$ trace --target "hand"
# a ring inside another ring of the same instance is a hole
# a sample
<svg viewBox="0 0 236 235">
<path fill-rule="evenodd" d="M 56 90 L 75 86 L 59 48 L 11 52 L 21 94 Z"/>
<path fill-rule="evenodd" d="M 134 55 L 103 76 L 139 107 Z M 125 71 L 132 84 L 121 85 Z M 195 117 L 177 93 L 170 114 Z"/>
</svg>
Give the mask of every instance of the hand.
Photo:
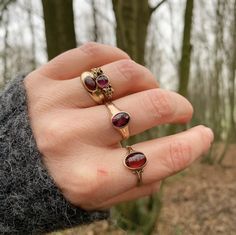
<svg viewBox="0 0 236 235">
<path fill-rule="evenodd" d="M 83 72 L 95 67 L 101 66 L 104 73 L 108 75 L 115 91 L 113 97 L 115 106 L 131 114 L 131 120 L 129 125 L 132 136 L 157 125 L 169 123 L 186 122 L 191 119 L 193 110 L 191 104 L 183 97 L 176 93 L 159 89 L 156 80 L 149 70 L 144 67 L 133 62 L 125 53 L 118 49 L 110 46 L 93 43 L 88 43 L 76 49 L 71 50 L 60 55 L 42 67 L 28 75 L 25 81 L 31 125 L 39 150 L 42 154 L 43 161 L 55 182 L 67 200 L 87 210 L 103 209 L 124 201 L 133 200 L 151 194 L 159 189 L 160 181 L 164 178 L 173 174 L 187 167 L 202 154 L 208 150 L 213 139 L 213 134 L 211 130 L 203 126 L 199 126 L 175 135 L 139 143 L 133 146 L 135 150 L 143 152 L 147 156 L 148 162 L 143 173 L 143 186 L 136 187 L 136 176 L 129 170 L 124 167 L 123 162 L 126 153 L 126 149 L 120 147 L 121 136 L 112 126 L 109 113 L 105 105 L 97 105 L 91 98 L 81 83 L 79 76 Z"/>
</svg>

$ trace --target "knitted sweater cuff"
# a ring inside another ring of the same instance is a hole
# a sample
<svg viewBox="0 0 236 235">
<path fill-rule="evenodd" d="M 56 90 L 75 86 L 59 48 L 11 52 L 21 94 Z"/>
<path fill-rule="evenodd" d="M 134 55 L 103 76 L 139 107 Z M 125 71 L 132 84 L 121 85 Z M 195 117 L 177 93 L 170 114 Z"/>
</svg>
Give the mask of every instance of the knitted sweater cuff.
<svg viewBox="0 0 236 235">
<path fill-rule="evenodd" d="M 28 114 L 27 110 L 26 95 L 25 89 L 23 83 L 23 77 L 19 77 L 12 82 L 8 86 L 0 96 L 0 234 L 38 234 L 71 227 L 77 225 L 91 222 L 97 220 L 108 218 L 108 212 L 101 212 L 97 211 L 91 212 L 87 212 L 80 208 L 74 206 L 65 200 L 58 188 L 55 185 L 44 166 L 30 127 Z"/>
</svg>

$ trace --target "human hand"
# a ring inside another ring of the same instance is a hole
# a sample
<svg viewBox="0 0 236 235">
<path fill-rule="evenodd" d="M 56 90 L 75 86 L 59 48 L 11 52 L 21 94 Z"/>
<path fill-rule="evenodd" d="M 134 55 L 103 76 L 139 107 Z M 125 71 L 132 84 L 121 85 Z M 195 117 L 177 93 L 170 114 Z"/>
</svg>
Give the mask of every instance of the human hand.
<svg viewBox="0 0 236 235">
<path fill-rule="evenodd" d="M 155 78 L 146 68 L 133 62 L 125 53 L 114 47 L 93 43 L 88 43 L 76 49 L 71 50 L 60 55 L 48 63 L 27 76 L 25 82 L 28 99 L 29 114 L 32 128 L 39 150 L 42 154 L 44 164 L 65 198 L 75 205 L 87 210 L 103 209 L 124 201 L 133 200 L 151 194 L 159 189 L 160 181 L 165 178 L 187 167 L 202 154 L 208 150 L 213 140 L 213 134 L 211 130 L 203 126 L 198 126 L 178 134 L 170 136 L 139 143 L 132 147 L 136 150 L 145 153 L 148 161 L 143 173 L 143 186 L 136 187 L 136 178 L 134 174 L 124 167 L 123 162 L 126 153 L 126 149 L 120 147 L 121 136 L 112 126 L 109 113 L 105 105 L 97 105 L 88 94 L 81 83 L 79 76 L 83 72 L 95 67 L 101 66 L 104 73 L 108 75 L 115 91 L 113 97 L 115 105 L 120 109 L 128 112 L 132 116 L 129 124 L 131 136 L 137 134 L 157 125 L 178 122 L 185 123 L 191 119 L 193 110 L 191 104 L 183 97 L 176 93 L 158 88 Z"/>
</svg>

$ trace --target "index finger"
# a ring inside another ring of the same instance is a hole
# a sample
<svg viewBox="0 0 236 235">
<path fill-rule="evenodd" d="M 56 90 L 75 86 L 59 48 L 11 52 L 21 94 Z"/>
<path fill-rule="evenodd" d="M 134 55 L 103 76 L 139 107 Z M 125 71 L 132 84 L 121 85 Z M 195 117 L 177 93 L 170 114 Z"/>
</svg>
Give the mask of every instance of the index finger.
<svg viewBox="0 0 236 235">
<path fill-rule="evenodd" d="M 93 42 L 89 42 L 77 48 L 69 50 L 59 55 L 38 69 L 37 71 L 46 77 L 58 80 L 62 80 L 71 79 L 77 76 L 80 76 L 81 73 L 92 68 L 101 66 L 114 61 L 124 59 L 129 59 L 129 56 L 123 51 L 116 47 L 108 45 L 101 44 Z"/>
</svg>

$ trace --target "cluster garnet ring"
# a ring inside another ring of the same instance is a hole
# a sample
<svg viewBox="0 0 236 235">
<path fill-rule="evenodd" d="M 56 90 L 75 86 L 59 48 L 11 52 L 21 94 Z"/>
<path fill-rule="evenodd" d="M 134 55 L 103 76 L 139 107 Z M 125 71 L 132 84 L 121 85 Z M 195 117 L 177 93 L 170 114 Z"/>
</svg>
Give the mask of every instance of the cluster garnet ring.
<svg viewBox="0 0 236 235">
<path fill-rule="evenodd" d="M 109 84 L 109 79 L 103 72 L 101 68 L 95 68 L 88 72 L 83 72 L 80 77 L 83 85 L 95 102 L 99 104 L 103 104 L 111 100 L 114 91 L 110 83 Z"/>
<path fill-rule="evenodd" d="M 135 151 L 131 146 L 127 146 L 126 149 L 127 149 L 127 153 L 124 159 L 124 166 L 133 172 L 133 173 L 137 175 L 137 186 L 140 186 L 142 183 L 142 177 L 143 169 L 147 163 L 147 159 L 145 155 L 141 152 Z"/>
</svg>

